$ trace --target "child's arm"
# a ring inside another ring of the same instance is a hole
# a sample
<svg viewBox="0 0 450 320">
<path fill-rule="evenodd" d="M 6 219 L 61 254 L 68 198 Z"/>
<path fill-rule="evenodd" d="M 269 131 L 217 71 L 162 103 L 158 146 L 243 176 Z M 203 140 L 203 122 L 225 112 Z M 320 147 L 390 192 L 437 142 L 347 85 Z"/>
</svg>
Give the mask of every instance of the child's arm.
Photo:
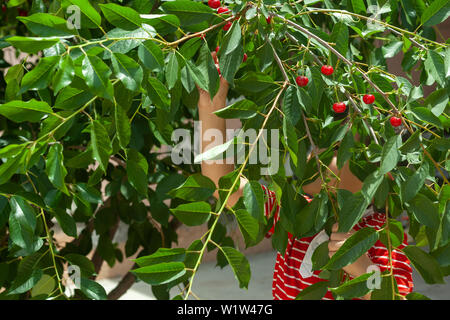
<svg viewBox="0 0 450 320">
<path fill-rule="evenodd" d="M 226 120 L 215 115 L 214 112 L 225 107 L 229 86 L 228 82 L 220 75 L 220 87 L 212 102 L 209 93 L 199 88 L 199 100 L 198 104 L 199 118 L 201 122 L 202 134 L 201 140 L 202 146 L 202 152 L 207 151 L 211 146 L 211 141 L 205 139 L 206 135 L 205 134 L 209 129 L 221 131 L 221 133 L 224 140 L 226 137 Z M 234 170 L 234 165 L 225 163 L 221 164 L 214 162 L 208 164 L 204 160 L 201 164 L 202 174 L 211 179 L 217 186 L 220 178 Z M 230 207 L 234 205 L 242 195 L 242 189 L 246 181 L 242 178 L 241 182 L 240 189 L 231 195 L 227 203 Z M 212 56 L 216 62 L 216 52 L 212 52 Z M 214 195 L 218 198 L 218 191 L 216 191 Z"/>
</svg>

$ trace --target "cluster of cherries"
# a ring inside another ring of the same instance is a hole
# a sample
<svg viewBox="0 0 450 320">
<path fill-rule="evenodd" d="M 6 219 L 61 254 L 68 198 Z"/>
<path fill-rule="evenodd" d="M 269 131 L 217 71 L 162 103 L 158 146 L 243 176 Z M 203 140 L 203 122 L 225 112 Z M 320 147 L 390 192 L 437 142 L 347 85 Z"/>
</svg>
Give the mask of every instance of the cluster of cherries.
<svg viewBox="0 0 450 320">
<path fill-rule="evenodd" d="M 231 11 L 226 7 L 221 7 L 221 0 L 208 0 L 208 5 L 213 9 L 217 9 L 218 14 L 228 13 Z M 332 107 L 335 113 L 344 113 L 346 110 L 346 106 L 344 102 L 335 102 Z M 331 76 L 334 72 L 334 68 L 330 65 L 323 65 L 321 68 L 321 73 L 327 76 Z M 298 86 L 303 87 L 307 86 L 309 79 L 305 76 L 296 76 L 296 82 Z M 371 94 L 365 94 L 363 97 L 363 102 L 368 105 L 374 104 L 375 100 L 375 96 Z M 390 122 L 393 127 L 397 127 L 402 124 L 402 120 L 398 117 L 393 116 L 390 118 Z M 223 28 L 224 31 L 228 31 L 232 25 L 231 21 L 228 21 Z M 271 22 L 271 17 L 267 17 L 266 21 L 269 25 Z M 244 53 L 243 62 L 247 61 L 247 54 Z M 215 49 L 216 53 L 220 50 L 218 45 Z M 219 75 L 220 73 L 219 67 L 218 69 Z M 218 62 L 216 59 L 216 65 Z"/>
<path fill-rule="evenodd" d="M 221 4 L 220 0 L 208 0 L 208 4 L 210 8 L 215 9 L 217 9 L 217 13 L 220 14 L 230 13 L 230 12 L 229 8 L 225 7 L 222 7 Z M 231 21 L 227 21 L 223 28 L 224 31 L 228 31 L 232 25 L 232 23 Z M 269 25 L 271 22 L 271 17 L 268 17 L 267 19 L 266 17 L 266 21 Z"/>
<path fill-rule="evenodd" d="M 335 102 L 332 107 L 335 113 L 342 113 L 346 111 L 346 106 L 344 102 Z M 308 84 L 309 80 L 306 76 L 297 76 L 296 80 L 297 86 L 304 87 Z M 334 71 L 333 67 L 329 65 L 323 65 L 321 68 L 321 73 L 327 76 L 332 75 Z M 375 101 L 375 96 L 372 94 L 365 94 L 363 97 L 363 102 L 368 105 L 372 105 Z M 402 123 L 402 119 L 393 115 L 390 119 L 390 124 L 394 127 L 399 127 Z"/>
</svg>

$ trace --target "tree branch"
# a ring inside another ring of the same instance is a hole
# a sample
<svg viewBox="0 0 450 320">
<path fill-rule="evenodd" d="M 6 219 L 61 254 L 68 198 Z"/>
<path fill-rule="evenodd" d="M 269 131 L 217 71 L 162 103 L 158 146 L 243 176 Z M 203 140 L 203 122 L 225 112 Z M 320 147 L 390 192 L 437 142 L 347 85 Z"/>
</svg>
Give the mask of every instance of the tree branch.
<svg viewBox="0 0 450 320">
<path fill-rule="evenodd" d="M 135 282 L 136 278 L 134 274 L 130 272 L 129 272 L 125 274 L 125 275 L 114 289 L 108 294 L 107 299 L 110 300 L 117 300 L 125 294 L 132 286 Z"/>
</svg>

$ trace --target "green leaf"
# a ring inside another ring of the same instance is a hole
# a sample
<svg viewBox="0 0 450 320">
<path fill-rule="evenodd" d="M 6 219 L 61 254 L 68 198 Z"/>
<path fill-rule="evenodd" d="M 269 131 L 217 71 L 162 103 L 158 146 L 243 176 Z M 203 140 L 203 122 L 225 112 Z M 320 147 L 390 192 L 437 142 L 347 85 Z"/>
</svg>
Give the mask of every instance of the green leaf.
<svg viewBox="0 0 450 320">
<path fill-rule="evenodd" d="M 145 67 L 151 71 L 158 70 L 162 69 L 164 65 L 164 59 L 163 54 L 161 49 L 155 42 L 151 40 L 147 40 L 140 45 L 138 49 L 138 54 L 139 58 Z"/>
<path fill-rule="evenodd" d="M 162 10 L 167 13 L 176 15 L 179 19 L 182 26 L 187 26 L 197 24 L 209 20 L 213 17 L 213 13 L 212 9 L 200 2 L 191 1 L 183 0 L 179 0 L 175 1 L 169 2 L 164 2 L 161 6 Z"/>
<path fill-rule="evenodd" d="M 449 101 L 449 96 L 446 89 L 444 87 L 440 89 L 432 92 L 426 99 L 424 104 L 428 107 L 435 116 L 438 117 L 443 113 Z"/>
<path fill-rule="evenodd" d="M 151 285 L 159 285 L 171 282 L 181 277 L 186 273 L 185 266 L 182 262 L 166 262 L 152 265 L 139 268 L 131 271 L 141 280 Z"/>
<path fill-rule="evenodd" d="M 51 57 L 47 57 L 40 59 L 36 67 L 25 75 L 22 80 L 21 89 L 20 87 L 19 95 L 29 90 L 38 90 L 46 88 L 52 79 L 53 73 L 59 61 L 60 57 L 58 56 Z"/>
<path fill-rule="evenodd" d="M 89 88 L 98 96 L 112 100 L 114 95 L 113 91 L 113 87 L 109 79 L 112 73 L 110 69 L 98 56 L 86 55 L 82 62 L 82 72 L 86 83 Z"/>
<path fill-rule="evenodd" d="M 193 80 L 200 88 L 206 91 L 209 91 L 209 85 L 208 80 L 199 68 L 193 63 L 189 60 L 185 60 L 186 65 L 186 69 Z"/>
<path fill-rule="evenodd" d="M 421 19 L 421 24 L 428 27 L 438 24 L 446 20 L 450 14 L 450 3 L 446 0 L 434 0 L 426 8 L 422 14 Z"/>
<path fill-rule="evenodd" d="M 16 18 L 26 25 L 29 30 L 38 36 L 45 37 L 61 37 L 70 36 L 77 33 L 75 30 L 70 30 L 67 26 L 67 21 L 61 17 L 46 13 L 36 13 L 29 16 L 20 16 Z"/>
<path fill-rule="evenodd" d="M 378 171 L 374 171 L 364 180 L 361 192 L 366 198 L 369 202 L 371 202 L 378 188 L 379 187 L 383 180 L 384 176 L 379 174 Z"/>
<path fill-rule="evenodd" d="M 361 192 L 356 192 L 358 193 L 353 194 L 346 199 L 339 214 L 339 232 L 347 232 L 352 229 L 355 224 L 361 219 L 370 202 Z"/>
<path fill-rule="evenodd" d="M 126 6 L 122 6 L 117 4 L 111 3 L 105 4 L 99 4 L 100 7 L 105 17 L 110 23 L 119 28 L 126 30 L 133 30 L 141 26 L 142 20 L 138 12 L 131 8 Z"/>
<path fill-rule="evenodd" d="M 155 28 L 160 35 L 164 35 L 172 33 L 177 30 L 180 26 L 180 21 L 176 15 L 170 14 L 146 14 L 141 16 L 142 20 L 143 18 L 143 23 L 150 25 Z"/>
<path fill-rule="evenodd" d="M 176 262 L 184 262 L 186 255 L 186 249 L 182 248 L 159 248 L 156 252 L 150 255 L 146 256 L 140 257 L 134 260 L 139 267 L 144 267 L 161 263 Z"/>
<path fill-rule="evenodd" d="M 324 267 L 324 269 L 333 270 L 337 270 L 342 268 L 356 261 L 359 257 L 370 249 L 375 243 L 378 239 L 378 234 L 374 228 L 367 227 L 359 230 L 349 237 L 333 256 L 331 257 L 329 261 Z"/>
<path fill-rule="evenodd" d="M 88 21 L 93 25 L 97 27 L 101 27 L 101 17 L 100 15 L 90 3 L 89 0 L 64 0 L 66 1 L 73 5 L 75 5 L 80 9 L 83 16 L 87 18 L 87 22 Z M 82 19 L 81 23 L 84 27 L 85 25 Z"/>
<path fill-rule="evenodd" d="M 438 263 L 435 258 L 430 255 L 416 246 L 409 245 L 401 250 L 406 254 L 408 258 L 416 269 L 421 275 L 425 282 L 429 284 L 441 284 L 445 283 L 442 274 L 441 269 Z"/>
<path fill-rule="evenodd" d="M 64 165 L 63 146 L 59 143 L 54 143 L 49 149 L 46 161 L 46 172 L 48 177 L 50 181 L 55 187 L 69 196 L 69 192 L 65 184 L 64 180 L 67 174 L 67 171 Z"/>
<path fill-rule="evenodd" d="M 134 149 L 129 149 L 127 153 L 127 169 L 126 167 L 129 182 L 139 193 L 143 195 L 147 195 L 148 191 L 148 180 L 147 176 L 148 170 L 148 165 L 147 161 L 144 156 Z"/>
<path fill-rule="evenodd" d="M 73 62 L 69 54 L 67 56 L 59 61 L 59 70 L 58 70 L 53 78 L 53 88 L 55 96 L 61 89 L 62 89 L 70 85 L 75 75 L 75 71 Z"/>
<path fill-rule="evenodd" d="M 294 235 L 299 238 L 307 235 L 314 227 L 315 217 L 316 217 L 321 200 L 319 197 L 315 197 L 309 204 L 305 206 L 296 214 L 295 218 L 294 231 L 295 229 Z"/>
<path fill-rule="evenodd" d="M 422 224 L 432 229 L 437 230 L 439 226 L 440 221 L 439 214 L 437 208 L 433 202 L 426 196 L 420 193 L 419 193 L 410 201 L 407 204 L 408 211 L 411 211 L 416 219 Z"/>
<path fill-rule="evenodd" d="M 150 98 L 155 106 L 158 108 L 165 109 L 169 109 L 170 107 L 170 102 L 169 93 L 167 89 L 162 82 L 158 80 L 159 79 L 153 77 L 149 77 L 148 82 L 147 93 Z"/>
<path fill-rule="evenodd" d="M 114 118 L 116 130 L 117 135 L 119 142 L 121 148 L 124 149 L 127 147 L 130 142 L 131 134 L 131 125 L 127 115 L 125 111 L 120 105 L 116 103 L 115 107 Z"/>
<path fill-rule="evenodd" d="M 259 231 L 259 227 L 258 220 L 257 220 L 245 210 L 243 209 L 239 209 L 234 212 L 235 215 L 237 219 L 239 227 L 245 239 L 249 238 L 254 241 L 256 241 Z"/>
<path fill-rule="evenodd" d="M 211 197 L 216 189 L 216 187 L 213 181 L 207 177 L 199 173 L 188 176 L 188 178 L 183 184 L 172 190 L 168 193 L 170 196 L 182 199 L 188 201 L 204 201 Z"/>
<path fill-rule="evenodd" d="M 170 210 L 178 219 L 186 225 L 190 226 L 194 226 L 203 224 L 210 218 L 211 208 L 209 204 L 205 202 L 192 202 L 194 203 L 182 204 L 177 207 Z"/>
<path fill-rule="evenodd" d="M 431 74 L 434 79 L 439 85 L 443 87 L 445 86 L 446 76 L 445 65 L 444 60 L 440 54 L 433 50 L 429 50 L 427 54 L 427 57 L 424 63 L 425 69 L 429 74 Z"/>
<path fill-rule="evenodd" d="M 387 228 L 383 228 L 383 230 L 379 232 L 380 241 L 387 247 L 389 247 L 389 243 L 393 248 L 396 248 L 402 244 L 404 239 L 404 232 L 402 224 L 398 221 L 393 219 L 389 219 L 389 235 L 390 239 L 388 241 L 387 235 L 388 237 L 388 230 Z"/>
<path fill-rule="evenodd" d="M 417 292 L 412 292 L 407 295 L 406 294 L 406 299 L 409 300 L 432 300 L 429 298 L 424 295 Z"/>
<path fill-rule="evenodd" d="M 199 56 L 197 61 L 197 65 L 199 70 L 208 83 L 208 91 L 210 94 L 211 100 L 215 96 L 219 88 L 219 75 L 207 43 L 205 42 L 201 48 L 199 52 Z"/>
<path fill-rule="evenodd" d="M 401 197 L 403 202 L 409 202 L 420 190 L 424 185 L 425 181 L 428 176 L 429 170 L 429 166 L 428 162 L 424 161 L 419 169 L 404 182 L 401 186 Z"/>
<path fill-rule="evenodd" d="M 27 202 L 25 199 L 19 196 L 12 196 L 10 199 L 10 203 L 11 211 L 9 217 L 9 227 L 10 237 L 13 242 L 20 247 L 25 248 L 31 248 L 35 239 L 34 232 L 36 228 L 37 218 L 36 220 L 36 215 L 33 209 Z"/>
<path fill-rule="evenodd" d="M 373 274 L 373 272 L 369 274 L 364 274 L 360 276 L 345 282 L 338 287 L 334 288 L 329 288 L 333 293 L 345 299 L 348 299 L 365 296 L 370 290 L 367 285 L 367 281 Z"/>
<path fill-rule="evenodd" d="M 14 283 L 8 292 L 8 295 L 16 294 L 20 294 L 26 292 L 35 286 L 39 281 L 42 277 L 43 273 L 42 270 L 38 269 L 34 269 L 31 274 L 29 278 L 23 283 L 19 285 L 14 285 Z"/>
<path fill-rule="evenodd" d="M 56 283 L 55 279 L 51 276 L 47 274 L 43 274 L 39 281 L 33 286 L 31 293 L 31 297 L 36 297 L 40 295 L 42 295 L 49 296 L 53 291 L 55 289 Z"/>
<path fill-rule="evenodd" d="M 244 204 L 247 210 L 255 220 L 263 222 L 264 220 L 264 207 L 265 203 L 264 198 L 264 192 L 262 188 L 260 183 L 256 181 L 250 181 L 244 186 L 243 193 L 243 198 Z"/>
<path fill-rule="evenodd" d="M 328 241 L 326 241 L 317 246 L 317 247 L 314 251 L 311 258 L 312 264 L 313 264 L 312 269 L 315 270 L 319 270 L 325 266 L 328 262 L 330 258 L 329 257 Z"/>
<path fill-rule="evenodd" d="M 60 225 L 63 232 L 69 236 L 77 238 L 77 230 L 76 223 L 74 219 L 70 214 L 66 213 L 64 209 L 56 208 L 55 207 L 53 214 L 57 220 L 59 225 Z"/>
<path fill-rule="evenodd" d="M 399 150 L 401 143 L 401 137 L 398 135 L 394 135 L 387 140 L 383 147 L 381 158 L 380 175 L 383 175 L 389 172 L 396 167 L 397 163 L 400 158 L 400 154 Z"/>
<path fill-rule="evenodd" d="M 242 253 L 235 249 L 231 247 L 224 246 L 220 248 L 227 260 L 233 271 L 235 276 L 239 283 L 239 288 L 248 288 L 248 284 L 250 280 L 251 274 L 250 266 L 248 261 L 246 257 Z"/>
<path fill-rule="evenodd" d="M 351 158 L 353 153 L 351 149 L 355 145 L 353 133 L 350 129 L 345 135 L 340 144 L 337 155 L 337 165 L 339 169 L 341 169 L 347 161 Z"/>
<path fill-rule="evenodd" d="M 111 55 L 111 60 L 114 74 L 124 85 L 128 90 L 132 91 L 136 91 L 140 88 L 143 78 L 143 71 L 139 64 L 133 59 L 124 54 L 119 53 L 115 53 Z"/>
<path fill-rule="evenodd" d="M 16 48 L 28 53 L 36 54 L 40 51 L 53 46 L 60 41 L 60 37 L 33 37 L 13 36 L 5 40 Z"/>
<path fill-rule="evenodd" d="M 94 120 L 91 125 L 91 138 L 92 150 L 93 158 L 98 161 L 100 166 L 105 173 L 108 166 L 109 158 L 112 152 L 112 148 L 110 139 L 108 133 L 103 125 L 98 120 Z"/>
<path fill-rule="evenodd" d="M 56 99 L 54 107 L 58 109 L 68 110 L 72 110 L 78 108 L 82 106 L 95 96 L 87 90 L 82 90 L 84 89 L 78 88 L 73 87 L 73 82 L 72 85 L 68 87 L 63 88 L 59 93 Z"/>
<path fill-rule="evenodd" d="M 63 257 L 73 266 L 77 266 L 80 268 L 81 274 L 84 277 L 88 277 L 94 274 L 95 272 L 94 264 L 89 260 L 86 256 L 74 253 L 69 253 L 71 254 L 67 254 Z"/>
<path fill-rule="evenodd" d="M 381 282 L 380 289 L 374 289 L 371 294 L 371 300 L 393 300 L 398 299 L 396 295 L 394 294 L 398 294 L 398 288 L 396 280 L 394 276 L 392 275 L 381 276 Z"/>
<path fill-rule="evenodd" d="M 209 160 L 215 160 L 220 158 L 224 153 L 227 154 L 229 149 L 233 147 L 236 141 L 236 138 L 229 140 L 223 144 L 215 146 L 202 153 L 194 157 L 194 163 L 201 163 L 202 161 Z"/>
<path fill-rule="evenodd" d="M 403 41 L 393 41 L 388 44 L 383 46 L 382 49 L 383 54 L 384 58 L 392 58 L 398 53 L 399 53 L 403 46 Z"/>
<path fill-rule="evenodd" d="M 420 120 L 430 123 L 439 128 L 442 128 L 442 124 L 439 118 L 434 115 L 431 110 L 428 109 L 424 107 L 416 107 L 411 110 L 411 111 L 414 115 L 416 117 Z"/>
<path fill-rule="evenodd" d="M 165 72 L 168 89 L 171 90 L 179 79 L 180 75 L 180 71 L 177 57 L 174 51 L 169 54 L 169 59 L 167 64 L 166 67 Z"/>
<path fill-rule="evenodd" d="M 80 290 L 89 298 L 93 300 L 105 300 L 107 299 L 107 295 L 105 290 L 100 284 L 95 281 L 82 277 L 80 283 Z"/>
<path fill-rule="evenodd" d="M 42 101 L 38 101 L 34 99 L 30 99 L 32 100 L 26 101 L 15 100 L 4 104 L 0 105 L 0 114 L 13 121 L 19 123 L 28 121 L 31 122 L 39 122 L 44 115 L 49 114 L 53 112 L 50 106 L 46 102 Z"/>
<path fill-rule="evenodd" d="M 336 43 L 335 48 L 338 52 L 340 52 L 345 57 L 349 46 L 348 44 L 349 40 L 349 33 L 348 28 L 343 22 L 339 22 L 334 25 L 330 38 L 330 41 Z M 334 54 L 332 57 L 333 65 L 334 65 L 337 58 Z"/>
<path fill-rule="evenodd" d="M 218 116 L 225 119 L 248 119 L 254 117 L 257 113 L 258 107 L 253 101 L 246 99 L 241 100 L 214 112 Z"/>
<path fill-rule="evenodd" d="M 282 108 L 286 118 L 291 122 L 291 124 L 295 126 L 299 120 L 301 116 L 301 107 L 299 101 L 298 102 L 297 89 L 293 86 L 289 86 L 286 90 L 283 101 Z"/>
<path fill-rule="evenodd" d="M 235 75 L 237 71 L 242 63 L 243 57 L 242 39 L 241 28 L 239 21 L 235 21 L 230 29 L 224 37 L 218 53 L 219 65 L 222 76 L 224 78 L 228 81 L 229 84 L 233 85 Z"/>
<path fill-rule="evenodd" d="M 266 91 L 270 90 L 270 88 L 273 88 L 273 84 L 274 80 L 268 75 L 260 72 L 251 71 L 246 73 L 240 78 L 235 80 L 235 84 L 237 89 L 247 95 L 257 95 L 262 94 Z"/>
<path fill-rule="evenodd" d="M 327 281 L 319 281 L 307 287 L 300 292 L 295 299 L 296 300 L 320 300 L 325 296 L 326 292 L 327 294 L 329 282 Z"/>
</svg>

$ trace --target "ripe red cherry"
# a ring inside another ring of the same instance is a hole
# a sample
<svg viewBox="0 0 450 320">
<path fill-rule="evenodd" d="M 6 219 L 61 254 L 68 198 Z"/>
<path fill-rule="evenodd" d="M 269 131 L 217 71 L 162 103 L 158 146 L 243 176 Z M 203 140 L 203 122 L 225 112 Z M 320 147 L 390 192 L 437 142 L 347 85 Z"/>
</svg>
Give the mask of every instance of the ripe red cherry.
<svg viewBox="0 0 450 320">
<path fill-rule="evenodd" d="M 208 3 L 209 7 L 214 8 L 212 9 L 216 9 L 219 8 L 221 4 L 220 1 L 221 0 L 208 0 Z"/>
<path fill-rule="evenodd" d="M 373 104 L 375 100 L 375 96 L 371 94 L 366 94 L 363 96 L 363 100 L 365 104 Z"/>
<path fill-rule="evenodd" d="M 321 68 L 321 73 L 325 75 L 329 75 L 333 74 L 334 70 L 332 66 L 328 65 L 323 65 Z"/>
<path fill-rule="evenodd" d="M 19 16 L 28 16 L 28 11 L 23 9 L 18 8 L 18 12 Z"/>
<path fill-rule="evenodd" d="M 271 24 L 271 16 L 270 16 L 266 18 L 266 20 L 267 24 Z"/>
<path fill-rule="evenodd" d="M 229 13 L 230 10 L 226 7 L 220 7 L 217 9 L 217 13 L 220 14 L 225 13 Z"/>
<path fill-rule="evenodd" d="M 215 49 L 215 52 L 218 53 L 218 52 L 220 49 L 220 48 L 218 45 Z"/>
<path fill-rule="evenodd" d="M 397 127 L 401 125 L 402 123 L 402 122 L 401 118 L 393 116 L 393 117 L 390 118 L 390 122 L 393 127 Z"/>
<path fill-rule="evenodd" d="M 247 62 L 246 61 L 248 57 L 246 53 L 244 53 L 243 58 L 243 62 Z"/>
<path fill-rule="evenodd" d="M 333 108 L 334 112 L 338 113 L 342 113 L 346 110 L 346 106 L 345 103 L 341 102 L 338 102 L 333 104 Z"/>
<path fill-rule="evenodd" d="M 230 28 L 232 24 L 229 20 L 224 26 L 223 29 L 224 31 L 228 31 Z"/>
<path fill-rule="evenodd" d="M 307 85 L 309 81 L 309 79 L 305 76 L 299 76 L 297 77 L 296 78 L 296 82 L 298 86 L 303 87 Z"/>
</svg>

